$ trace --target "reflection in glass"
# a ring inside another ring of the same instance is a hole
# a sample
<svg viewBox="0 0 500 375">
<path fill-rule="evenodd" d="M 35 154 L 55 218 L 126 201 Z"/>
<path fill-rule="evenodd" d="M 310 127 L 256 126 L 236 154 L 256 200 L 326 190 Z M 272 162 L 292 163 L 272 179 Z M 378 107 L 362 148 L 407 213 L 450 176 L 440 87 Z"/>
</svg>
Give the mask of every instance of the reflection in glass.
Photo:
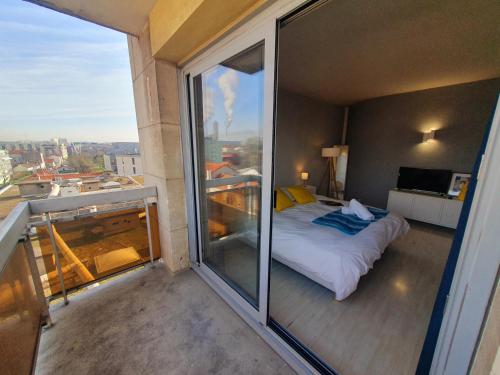
<svg viewBox="0 0 500 375">
<path fill-rule="evenodd" d="M 133 208 L 105 213 L 97 213 L 91 216 L 77 217 L 67 221 L 59 221 L 52 225 L 55 243 L 57 247 L 63 275 L 65 288 L 70 290 L 106 277 L 135 266 L 145 263 L 150 261 L 146 213 L 144 208 Z M 32 244 L 36 253 L 40 254 L 39 270 L 45 295 L 49 297 L 61 293 L 61 287 L 57 273 L 55 259 L 48 231 L 46 225 L 36 228 L 37 235 L 33 239 Z M 153 248 L 153 255 L 155 259 L 160 257 L 159 235 L 156 205 L 151 205 L 149 209 Z"/>
<path fill-rule="evenodd" d="M 264 51 L 263 44 L 259 44 L 219 64 L 194 78 L 195 107 L 200 199 L 200 214 L 203 232 L 203 261 L 253 305 L 257 306 L 258 297 L 259 229 L 261 185 L 262 155 L 263 57 Z"/>
<path fill-rule="evenodd" d="M 30 374 L 32 370 L 32 362 L 35 355 L 41 320 L 41 307 L 35 291 L 32 274 L 26 252 L 22 244 L 18 244 L 6 263 L 0 274 L 0 374 Z M 2 248 L 6 252 L 11 249 Z"/>
</svg>

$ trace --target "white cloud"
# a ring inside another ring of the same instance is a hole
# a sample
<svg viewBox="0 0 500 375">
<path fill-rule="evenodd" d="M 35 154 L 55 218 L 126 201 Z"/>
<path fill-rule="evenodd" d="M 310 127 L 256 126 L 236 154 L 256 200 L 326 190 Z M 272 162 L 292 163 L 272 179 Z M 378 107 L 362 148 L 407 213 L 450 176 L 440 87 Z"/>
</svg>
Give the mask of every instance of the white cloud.
<svg viewBox="0 0 500 375">
<path fill-rule="evenodd" d="M 218 78 L 218 84 L 223 94 L 224 98 L 224 105 L 226 116 L 226 133 L 227 133 L 231 125 L 233 118 L 233 106 L 236 99 L 236 94 L 235 90 L 239 82 L 239 78 L 237 73 L 235 70 L 229 69 Z"/>
<path fill-rule="evenodd" d="M 214 113 L 214 91 L 212 87 L 206 86 L 203 91 L 203 119 L 204 123 L 211 119 Z"/>
</svg>

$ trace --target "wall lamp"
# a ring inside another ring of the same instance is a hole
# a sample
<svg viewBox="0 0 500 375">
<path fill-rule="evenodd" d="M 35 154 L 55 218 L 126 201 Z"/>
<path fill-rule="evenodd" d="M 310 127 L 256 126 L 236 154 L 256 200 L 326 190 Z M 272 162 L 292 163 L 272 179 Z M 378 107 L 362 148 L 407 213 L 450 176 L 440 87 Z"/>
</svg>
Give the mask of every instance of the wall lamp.
<svg viewBox="0 0 500 375">
<path fill-rule="evenodd" d="M 425 143 L 430 142 L 430 141 L 435 139 L 435 130 L 431 130 L 427 132 L 424 132 L 423 135 L 422 142 Z"/>
</svg>

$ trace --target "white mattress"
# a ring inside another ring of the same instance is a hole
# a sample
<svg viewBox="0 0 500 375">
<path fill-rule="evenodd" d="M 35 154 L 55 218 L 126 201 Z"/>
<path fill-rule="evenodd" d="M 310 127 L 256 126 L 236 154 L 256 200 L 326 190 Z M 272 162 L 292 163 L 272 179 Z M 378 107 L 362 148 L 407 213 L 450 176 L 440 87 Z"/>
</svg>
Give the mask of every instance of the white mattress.
<svg viewBox="0 0 500 375">
<path fill-rule="evenodd" d="M 356 290 L 360 277 L 368 272 L 372 268 L 375 261 L 379 259 L 388 245 L 398 237 L 407 233 L 409 226 L 405 219 L 391 212 L 385 217 L 371 224 L 354 236 L 347 235 L 334 228 L 311 223 L 313 219 L 340 208 L 324 205 L 317 202 L 303 205 L 299 205 L 273 214 L 272 253 L 273 258 L 331 290 L 335 293 L 335 298 L 340 301 L 346 298 Z"/>
</svg>

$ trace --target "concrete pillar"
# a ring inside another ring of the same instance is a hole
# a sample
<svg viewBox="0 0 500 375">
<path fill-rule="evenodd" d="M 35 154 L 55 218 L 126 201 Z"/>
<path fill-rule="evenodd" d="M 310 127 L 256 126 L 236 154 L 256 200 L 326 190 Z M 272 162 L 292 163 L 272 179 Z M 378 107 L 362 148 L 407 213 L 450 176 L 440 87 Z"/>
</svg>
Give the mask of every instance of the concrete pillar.
<svg viewBox="0 0 500 375">
<path fill-rule="evenodd" d="M 183 165 L 181 146 L 180 111 L 177 78 L 177 67 L 173 64 L 152 57 L 149 30 L 148 24 L 139 37 L 128 36 L 128 42 L 138 129 L 144 175 L 145 185 L 153 185 L 157 187 L 158 193 L 158 212 L 162 257 L 171 271 L 176 272 L 189 267 L 186 209 L 185 200 Z"/>
</svg>

